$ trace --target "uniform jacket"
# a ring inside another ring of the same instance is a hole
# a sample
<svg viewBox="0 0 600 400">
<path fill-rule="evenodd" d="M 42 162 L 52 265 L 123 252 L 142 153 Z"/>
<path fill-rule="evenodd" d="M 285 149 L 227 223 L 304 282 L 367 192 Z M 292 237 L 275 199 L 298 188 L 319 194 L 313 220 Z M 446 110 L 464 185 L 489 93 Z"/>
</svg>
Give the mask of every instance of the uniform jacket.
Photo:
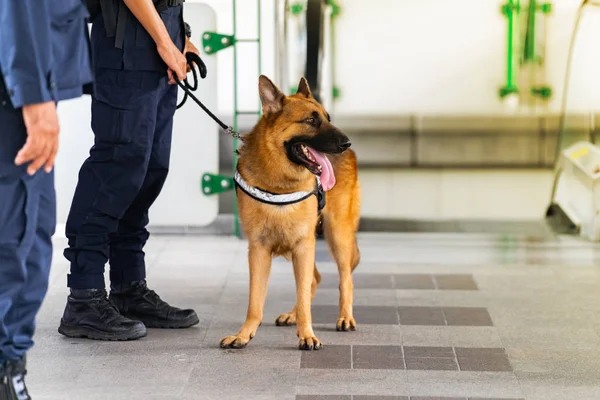
<svg viewBox="0 0 600 400">
<path fill-rule="evenodd" d="M 69 99 L 82 96 L 84 86 L 93 80 L 92 76 L 88 29 L 86 21 L 88 10 L 82 0 L 0 0 L 0 70 L 13 107 L 18 108 L 28 104 Z"/>
</svg>

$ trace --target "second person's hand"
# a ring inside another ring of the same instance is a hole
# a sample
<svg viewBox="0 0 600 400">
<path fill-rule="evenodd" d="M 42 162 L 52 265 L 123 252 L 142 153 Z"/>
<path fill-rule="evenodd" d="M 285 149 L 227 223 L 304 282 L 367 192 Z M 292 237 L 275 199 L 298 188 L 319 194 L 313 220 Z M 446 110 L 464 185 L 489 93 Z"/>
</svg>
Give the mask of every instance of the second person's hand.
<svg viewBox="0 0 600 400">
<path fill-rule="evenodd" d="M 28 175 L 34 175 L 43 165 L 45 172 L 49 173 L 52 170 L 58 149 L 58 137 L 60 129 L 57 114 L 56 105 L 54 101 L 23 106 L 22 113 L 27 132 L 27 139 L 25 145 L 21 148 L 16 157 L 14 163 L 19 166 L 26 163 L 31 162 L 27 169 Z"/>
</svg>

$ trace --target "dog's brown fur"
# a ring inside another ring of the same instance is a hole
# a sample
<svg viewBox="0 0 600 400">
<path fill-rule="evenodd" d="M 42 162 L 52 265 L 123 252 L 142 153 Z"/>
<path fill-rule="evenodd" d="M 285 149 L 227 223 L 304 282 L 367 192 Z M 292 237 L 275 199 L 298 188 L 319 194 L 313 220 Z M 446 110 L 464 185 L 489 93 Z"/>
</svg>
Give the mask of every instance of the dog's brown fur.
<svg viewBox="0 0 600 400">
<path fill-rule="evenodd" d="M 224 348 L 244 348 L 254 336 L 263 319 L 263 311 L 272 258 L 280 255 L 293 262 L 296 285 L 296 305 L 289 313 L 283 314 L 276 320 L 277 325 L 296 325 L 300 349 L 309 350 L 321 348 L 322 344 L 312 331 L 311 302 L 321 278 L 315 263 L 316 227 L 321 218 L 324 236 L 338 268 L 340 285 L 339 315 L 336 326 L 340 331 L 354 330 L 356 326 L 352 308 L 353 298 L 352 272 L 359 263 L 360 257 L 355 235 L 358 228 L 360 205 L 360 190 L 355 152 L 342 149 L 334 154 L 327 152 L 336 176 L 336 185 L 326 193 L 326 205 L 320 218 L 317 213 L 317 197 L 313 196 L 296 204 L 280 206 L 261 203 L 238 189 L 237 198 L 240 219 L 249 243 L 250 293 L 246 320 L 237 335 L 223 338 L 220 346 Z M 330 123 L 328 113 L 312 96 L 306 80 L 302 77 L 296 94 L 286 97 L 265 75 L 259 78 L 259 90 L 264 114 L 252 131 L 243 137 L 243 145 L 239 151 L 238 171 L 250 185 L 272 193 L 289 193 L 299 191 L 312 191 L 315 187 L 315 176 L 307 168 L 292 161 L 286 151 L 286 143 L 295 138 L 308 136 L 321 141 L 349 140 Z M 304 123 L 316 111 L 322 122 L 318 128 Z"/>
</svg>

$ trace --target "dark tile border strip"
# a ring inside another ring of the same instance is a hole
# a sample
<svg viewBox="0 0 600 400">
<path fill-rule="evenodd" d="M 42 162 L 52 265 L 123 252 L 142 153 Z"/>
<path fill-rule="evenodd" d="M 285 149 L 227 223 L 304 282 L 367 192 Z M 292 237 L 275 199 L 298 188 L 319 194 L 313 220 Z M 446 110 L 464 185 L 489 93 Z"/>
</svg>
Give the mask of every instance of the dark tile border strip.
<svg viewBox="0 0 600 400">
<path fill-rule="evenodd" d="M 525 400 L 522 398 L 491 398 L 469 397 L 442 397 L 420 396 L 396 396 L 374 395 L 297 395 L 295 400 Z"/>
<path fill-rule="evenodd" d="M 498 372 L 512 372 L 513 370 L 504 348 L 433 347 L 411 346 L 345 345 L 330 345 L 317 352 L 303 352 L 301 356 L 301 368 L 308 369 L 365 369 L 408 370 L 451 371 Z"/>
<path fill-rule="evenodd" d="M 355 289 L 422 290 L 450 290 L 477 291 L 479 289 L 472 275 L 468 274 L 382 274 L 356 273 L 353 280 Z M 333 273 L 326 273 L 322 275 L 321 288 L 338 288 L 338 275 Z"/>
<path fill-rule="evenodd" d="M 438 307 L 404 306 L 397 307 L 391 306 L 354 306 L 353 310 L 355 318 L 358 324 L 371 325 L 394 325 L 447 326 L 468 326 L 489 327 L 494 325 L 490 315 L 486 308 L 472 307 Z M 331 323 L 337 320 L 339 310 L 338 306 L 324 305 L 312 305 L 312 318 L 314 323 L 325 324 Z"/>
</svg>

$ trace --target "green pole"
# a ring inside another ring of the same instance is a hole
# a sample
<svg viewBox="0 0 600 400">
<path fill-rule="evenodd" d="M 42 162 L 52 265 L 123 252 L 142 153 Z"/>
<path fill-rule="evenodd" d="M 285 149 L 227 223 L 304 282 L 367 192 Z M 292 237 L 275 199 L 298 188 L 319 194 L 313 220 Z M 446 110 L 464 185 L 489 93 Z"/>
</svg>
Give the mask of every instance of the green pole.
<svg viewBox="0 0 600 400">
<path fill-rule="evenodd" d="M 517 25 L 516 17 L 516 13 L 517 3 L 520 0 L 509 0 L 510 7 L 510 11 L 508 23 L 508 54 L 507 77 L 507 87 L 516 89 L 515 78 L 515 69 L 516 65 L 515 60 L 515 32 Z"/>
<path fill-rule="evenodd" d="M 518 93 L 515 76 L 517 67 L 516 63 L 515 44 L 516 43 L 515 36 L 515 32 L 518 26 L 517 20 L 520 7 L 520 0 L 508 0 L 507 4 L 502 7 L 502 11 L 508 19 L 507 38 L 507 60 L 506 85 L 500 89 L 500 96 L 503 97 L 513 93 Z"/>
<path fill-rule="evenodd" d="M 535 26 L 537 9 L 537 5 L 536 0 L 529 0 L 529 3 L 527 19 L 527 29 L 524 46 L 525 47 L 524 58 L 524 62 L 530 62 L 535 61 Z"/>
</svg>

